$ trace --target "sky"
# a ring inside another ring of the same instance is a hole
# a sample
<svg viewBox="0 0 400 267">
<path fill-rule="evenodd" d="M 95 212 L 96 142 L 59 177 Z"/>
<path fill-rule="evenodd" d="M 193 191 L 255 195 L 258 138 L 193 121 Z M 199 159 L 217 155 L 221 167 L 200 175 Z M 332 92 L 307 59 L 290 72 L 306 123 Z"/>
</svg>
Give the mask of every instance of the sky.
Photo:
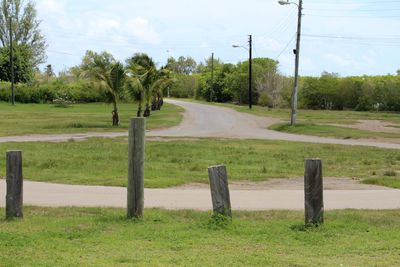
<svg viewBox="0 0 400 267">
<path fill-rule="evenodd" d="M 233 43 L 246 47 L 249 34 L 253 35 L 253 56 L 271 58 L 279 61 L 279 70 L 286 75 L 294 75 L 294 58 L 293 50 L 296 44 L 297 16 L 297 0 L 293 0 L 294 4 L 281 6 L 276 0 L 136 0 L 35 0 L 41 29 L 48 43 L 47 55 L 49 64 L 58 72 L 79 64 L 86 50 L 107 51 L 113 54 L 115 58 L 122 61 L 138 52 L 148 53 L 160 67 L 164 65 L 169 57 L 190 56 L 197 61 L 203 61 L 213 53 L 225 63 L 235 63 L 248 59 L 248 52 L 243 48 L 232 48 Z M 302 22 L 300 60 L 300 76 L 318 76 L 324 71 L 339 73 L 342 76 L 395 74 L 400 67 L 400 0 L 304 0 Z"/>
</svg>

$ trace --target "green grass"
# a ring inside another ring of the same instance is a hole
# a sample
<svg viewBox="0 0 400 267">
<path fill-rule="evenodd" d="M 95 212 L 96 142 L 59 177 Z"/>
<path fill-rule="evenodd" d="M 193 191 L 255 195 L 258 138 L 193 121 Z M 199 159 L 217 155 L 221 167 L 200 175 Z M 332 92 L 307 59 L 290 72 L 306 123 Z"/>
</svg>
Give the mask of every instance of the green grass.
<svg viewBox="0 0 400 267">
<path fill-rule="evenodd" d="M 215 139 L 183 140 L 170 139 L 166 141 L 150 141 L 146 143 L 145 175 L 145 187 L 166 187 L 194 182 L 208 183 L 207 167 L 217 164 L 227 164 L 230 180 L 266 181 L 270 178 L 301 177 L 304 172 L 304 159 L 318 157 L 324 160 L 324 176 L 361 178 L 366 179 L 374 178 L 380 180 L 393 170 L 400 170 L 400 151 L 393 149 L 381 149 L 377 148 L 277 141 L 251 140 L 219 140 Z M 27 143 L 16 143 L 0 144 L 0 152 L 18 148 L 23 151 L 25 178 L 33 180 L 72 184 L 103 185 L 125 186 L 127 182 L 127 138 L 115 139 L 92 139 L 82 142 L 48 143 L 43 142 Z M 0 176 L 5 174 L 5 161 L 0 160 Z M 393 182 L 394 187 L 398 187 L 398 182 Z M 399 178 L 394 177 L 395 181 Z"/>
<path fill-rule="evenodd" d="M 397 174 L 396 176 L 386 176 L 379 178 L 369 178 L 363 181 L 366 184 L 379 185 L 396 188 L 400 189 L 400 179 Z"/>
<path fill-rule="evenodd" d="M 19 104 L 12 106 L 7 103 L 0 103 L 0 113 L 2 117 L 0 121 L 0 136 L 5 136 L 35 134 L 45 134 L 78 133 L 98 131 L 104 132 L 127 130 L 130 117 L 136 116 L 136 104 L 132 103 L 122 103 L 118 105 L 119 109 L 121 123 L 120 127 L 112 127 L 111 112 L 112 108 L 111 105 L 101 103 L 87 104 L 76 104 L 66 108 L 55 107 L 54 105 L 42 104 Z M 161 111 L 152 112 L 151 116 L 147 123 L 148 129 L 163 128 L 179 125 L 183 117 L 182 115 L 183 109 L 173 105 L 165 104 Z"/>
<path fill-rule="evenodd" d="M 398 266 L 400 261 L 400 230 L 400 211 L 336 211 L 326 212 L 325 225 L 314 228 L 303 228 L 303 212 L 276 211 L 254 212 L 234 212 L 233 223 L 219 224 L 210 219 L 210 212 L 146 210 L 144 219 L 133 221 L 125 220 L 125 209 L 77 208 L 37 208 L 29 207 L 24 210 L 25 219 L 11 222 L 0 220 L 0 257 L 2 266 L 190 266 Z M 4 209 L 0 209 L 0 213 L 4 215 Z"/>
<path fill-rule="evenodd" d="M 300 123 L 294 126 L 286 123 L 277 124 L 273 125 L 268 129 L 284 132 L 296 134 L 311 135 L 325 137 L 331 137 L 345 139 L 356 139 L 365 138 L 369 139 L 380 138 L 400 138 L 400 134 L 392 133 L 374 132 L 362 130 L 341 127 L 326 125 L 306 124 Z"/>
</svg>

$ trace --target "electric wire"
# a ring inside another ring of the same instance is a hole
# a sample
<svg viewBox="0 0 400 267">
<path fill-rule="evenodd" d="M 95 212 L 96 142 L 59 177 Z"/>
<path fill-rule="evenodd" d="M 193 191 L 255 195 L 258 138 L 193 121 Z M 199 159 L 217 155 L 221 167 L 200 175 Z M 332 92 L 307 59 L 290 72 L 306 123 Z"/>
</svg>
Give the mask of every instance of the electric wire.
<svg viewBox="0 0 400 267">
<path fill-rule="evenodd" d="M 294 34 L 290 40 L 278 55 L 275 59 L 276 60 L 278 60 L 282 54 L 286 51 L 290 44 L 292 44 L 292 43 L 294 40 L 297 34 Z"/>
</svg>

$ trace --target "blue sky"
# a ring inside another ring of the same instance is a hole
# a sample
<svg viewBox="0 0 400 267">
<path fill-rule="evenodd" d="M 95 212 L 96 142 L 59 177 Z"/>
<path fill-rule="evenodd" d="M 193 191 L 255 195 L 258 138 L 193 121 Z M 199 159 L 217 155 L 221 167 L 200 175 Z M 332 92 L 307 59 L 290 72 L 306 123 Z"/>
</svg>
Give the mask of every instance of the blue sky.
<svg viewBox="0 0 400 267">
<path fill-rule="evenodd" d="M 204 0 L 200 1 L 168 0 L 120 0 L 116 1 L 94 0 L 37 0 L 36 5 L 41 22 L 41 28 L 48 42 L 48 62 L 57 71 L 79 64 L 86 50 L 109 51 L 119 60 L 123 60 L 137 52 L 146 52 L 160 65 L 164 64 L 169 56 L 191 56 L 198 61 L 202 61 L 214 52 L 215 56 L 226 62 L 233 63 L 246 60 L 248 55 L 246 50 L 232 48 L 232 44 L 246 45 L 249 33 L 254 37 L 254 56 L 277 59 L 280 63 L 280 72 L 291 76 L 294 68 L 294 56 L 292 51 L 295 46 L 295 37 L 297 21 L 297 9 L 295 5 L 281 6 L 274 0 Z M 302 39 L 301 44 L 300 74 L 318 76 L 322 71 L 337 72 L 342 76 L 357 75 L 375 75 L 393 73 L 400 68 L 400 0 L 323 0 L 304 0 Z"/>
</svg>

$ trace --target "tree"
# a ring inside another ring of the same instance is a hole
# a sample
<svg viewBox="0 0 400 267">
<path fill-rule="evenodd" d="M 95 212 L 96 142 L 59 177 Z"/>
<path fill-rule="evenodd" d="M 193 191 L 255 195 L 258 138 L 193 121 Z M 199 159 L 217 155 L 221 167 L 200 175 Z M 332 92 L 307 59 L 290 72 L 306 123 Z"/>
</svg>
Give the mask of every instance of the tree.
<svg viewBox="0 0 400 267">
<path fill-rule="evenodd" d="M 397 70 L 397 75 L 400 75 L 400 69 Z"/>
<path fill-rule="evenodd" d="M 95 82 L 104 90 L 105 90 L 108 101 L 113 104 L 112 118 L 112 122 L 113 126 L 119 126 L 119 117 L 117 105 L 117 101 L 123 91 L 126 79 L 126 74 L 124 66 L 113 58 L 112 55 L 106 52 L 103 52 L 99 54 L 91 51 L 87 51 L 81 66 L 82 72 L 81 76 L 91 78 Z"/>
<path fill-rule="evenodd" d="M 182 74 L 189 75 L 195 72 L 197 65 L 196 61 L 191 57 L 186 57 L 180 56 L 177 61 L 175 58 L 171 57 L 168 60 L 168 64 L 167 62 L 166 68 L 172 71 L 177 74 Z"/>
<path fill-rule="evenodd" d="M 130 94 L 134 101 L 135 100 L 138 104 L 137 113 L 137 117 L 141 117 L 143 107 L 143 103 L 145 100 L 145 91 L 138 77 L 132 76 L 127 78 L 126 87 L 127 90 Z"/>
<path fill-rule="evenodd" d="M 157 77 L 152 86 L 151 89 L 153 99 L 152 100 L 152 110 L 160 110 L 163 104 L 163 91 L 170 86 L 176 81 L 173 77 L 172 79 L 172 75 L 171 71 L 165 68 L 163 68 L 157 72 Z"/>
<path fill-rule="evenodd" d="M 160 110 L 163 103 L 163 91 L 175 81 L 172 77 L 171 71 L 166 68 L 161 68 L 161 70 L 157 70 L 153 60 L 146 54 L 142 53 L 136 53 L 126 61 L 130 76 L 127 84 L 127 88 L 131 95 L 138 103 L 138 111 L 137 116 L 141 117 L 142 105 L 145 100 L 146 104 L 143 116 L 146 117 L 150 116 L 150 111 Z"/>
<path fill-rule="evenodd" d="M 143 90 L 143 95 L 145 99 L 146 103 L 144 114 L 144 117 L 150 117 L 150 110 L 151 92 L 151 88 L 153 84 L 157 78 L 157 70 L 154 61 L 147 54 L 141 53 L 136 53 L 130 58 L 126 62 L 130 73 L 132 77 L 135 77 L 139 79 L 141 86 L 141 90 Z"/>
<path fill-rule="evenodd" d="M 16 46 L 22 46 L 29 49 L 31 51 L 26 55 L 30 57 L 23 60 L 30 62 L 33 67 L 38 67 L 38 65 L 46 61 L 46 55 L 45 51 L 47 46 L 45 39 L 39 28 L 40 22 L 37 18 L 37 12 L 34 4 L 31 0 L 26 1 L 20 0 L 2 0 L 0 5 L 0 44 L 3 48 L 10 46 L 10 17 L 11 19 L 11 29 L 13 40 L 13 44 Z"/>
<path fill-rule="evenodd" d="M 35 73 L 35 69 L 30 59 L 31 57 L 31 49 L 25 45 L 18 45 L 13 48 L 14 52 L 14 81 L 17 83 L 25 83 L 31 81 L 34 77 Z M 11 81 L 10 55 L 10 51 L 9 47 L 0 47 L 0 80 L 7 81 Z"/>
</svg>

